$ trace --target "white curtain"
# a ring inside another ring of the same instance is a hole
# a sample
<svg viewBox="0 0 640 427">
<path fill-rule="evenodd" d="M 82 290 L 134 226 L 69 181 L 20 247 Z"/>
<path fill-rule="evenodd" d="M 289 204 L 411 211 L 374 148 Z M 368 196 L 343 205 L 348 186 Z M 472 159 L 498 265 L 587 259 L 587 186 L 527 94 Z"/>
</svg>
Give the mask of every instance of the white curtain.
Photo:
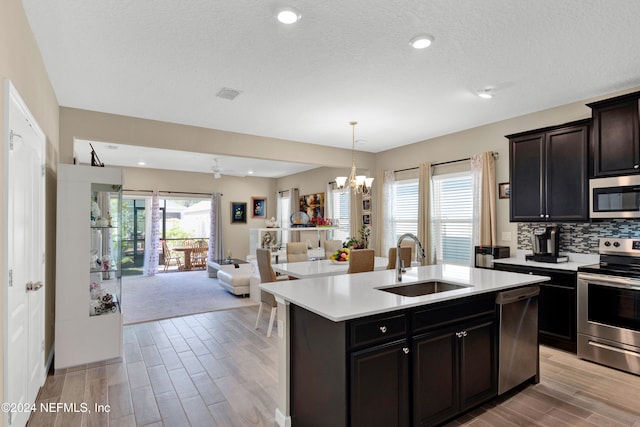
<svg viewBox="0 0 640 427">
<path fill-rule="evenodd" d="M 478 245 L 489 246 L 497 244 L 496 197 L 495 164 L 494 156 L 492 152 L 484 152 L 484 153 L 471 156 L 471 171 L 473 183 L 473 209 L 472 248 Z"/>
<path fill-rule="evenodd" d="M 292 214 L 300 211 L 299 189 L 295 188 L 291 188 L 289 192 L 290 198 L 290 213 Z M 300 232 L 289 232 L 289 242 L 300 242 Z M 286 221 L 286 224 L 290 224 L 290 218 L 283 218 L 283 221 Z M 281 226 L 285 227 L 286 225 L 284 224 Z"/>
<path fill-rule="evenodd" d="M 396 246 L 397 241 L 395 226 L 393 219 L 393 202 L 395 199 L 395 177 L 393 171 L 382 171 L 378 180 L 378 185 L 380 197 L 378 199 L 378 224 L 377 229 L 378 231 L 377 248 L 379 256 L 387 256 L 389 248 Z"/>
<path fill-rule="evenodd" d="M 422 261 L 424 265 L 430 265 L 436 263 L 435 253 L 433 249 L 431 231 L 431 186 L 432 170 L 431 163 L 426 162 L 419 165 L 419 188 L 418 192 L 419 198 L 418 223 L 418 238 L 423 246 L 426 258 Z"/>
<path fill-rule="evenodd" d="M 225 257 L 224 251 L 223 232 L 222 213 L 221 209 L 222 201 L 222 194 L 217 192 L 211 194 L 211 208 L 210 219 L 211 223 L 210 228 L 208 255 L 210 261 L 222 259 Z"/>
<path fill-rule="evenodd" d="M 146 213 L 145 225 L 146 229 L 145 238 L 144 264 L 143 273 L 146 276 L 154 276 L 158 270 L 159 261 L 160 235 L 160 219 L 159 196 L 159 192 L 154 190 L 151 198 L 145 201 L 145 209 Z"/>
</svg>

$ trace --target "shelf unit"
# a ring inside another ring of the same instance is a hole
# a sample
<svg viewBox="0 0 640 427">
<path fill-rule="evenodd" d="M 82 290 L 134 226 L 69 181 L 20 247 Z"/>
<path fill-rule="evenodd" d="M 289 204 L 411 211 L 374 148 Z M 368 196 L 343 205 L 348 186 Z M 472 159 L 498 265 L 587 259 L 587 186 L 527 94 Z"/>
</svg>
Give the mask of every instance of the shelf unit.
<svg viewBox="0 0 640 427">
<path fill-rule="evenodd" d="M 282 254 L 285 248 L 282 245 L 282 232 L 295 232 L 300 234 L 300 241 L 306 241 L 313 243 L 312 250 L 320 252 L 324 255 L 324 251 L 322 248 L 322 241 L 331 239 L 333 230 L 340 228 L 336 226 L 322 226 L 320 227 L 305 227 L 279 228 L 250 228 L 249 255 L 255 255 L 257 248 L 262 248 L 266 246 L 270 247 L 273 245 L 267 245 L 264 241 L 264 237 L 269 232 L 272 236 L 272 242 L 274 242 L 277 249 L 274 253 Z M 315 234 L 312 242 L 311 238 L 307 238 L 311 232 Z"/>
<path fill-rule="evenodd" d="M 55 369 L 59 369 L 121 357 L 122 350 L 121 273 L 122 178 L 121 169 L 60 164 L 58 170 L 57 229 L 56 316 L 55 332 L 56 342 Z"/>
</svg>

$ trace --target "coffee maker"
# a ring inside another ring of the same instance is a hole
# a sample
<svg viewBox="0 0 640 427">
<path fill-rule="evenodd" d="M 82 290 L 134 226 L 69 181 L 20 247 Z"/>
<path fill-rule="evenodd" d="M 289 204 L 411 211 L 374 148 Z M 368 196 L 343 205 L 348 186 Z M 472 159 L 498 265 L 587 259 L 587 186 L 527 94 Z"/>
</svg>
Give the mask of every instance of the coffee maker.
<svg viewBox="0 0 640 427">
<path fill-rule="evenodd" d="M 560 227 L 556 226 L 536 227 L 531 234 L 531 238 L 533 250 L 533 255 L 526 255 L 526 259 L 541 262 L 548 262 L 555 263 L 568 261 L 568 257 L 564 256 L 559 256 L 560 230 Z"/>
</svg>

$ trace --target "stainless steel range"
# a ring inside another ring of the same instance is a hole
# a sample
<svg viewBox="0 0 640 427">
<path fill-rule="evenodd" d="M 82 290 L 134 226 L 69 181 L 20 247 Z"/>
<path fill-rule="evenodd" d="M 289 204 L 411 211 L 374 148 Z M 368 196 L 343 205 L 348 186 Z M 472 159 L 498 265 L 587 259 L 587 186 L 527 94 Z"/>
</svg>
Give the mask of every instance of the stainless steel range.
<svg viewBox="0 0 640 427">
<path fill-rule="evenodd" d="M 578 350 L 578 356 L 582 358 L 640 375 L 640 239 L 601 238 L 599 242 L 600 263 L 578 268 Z"/>
</svg>

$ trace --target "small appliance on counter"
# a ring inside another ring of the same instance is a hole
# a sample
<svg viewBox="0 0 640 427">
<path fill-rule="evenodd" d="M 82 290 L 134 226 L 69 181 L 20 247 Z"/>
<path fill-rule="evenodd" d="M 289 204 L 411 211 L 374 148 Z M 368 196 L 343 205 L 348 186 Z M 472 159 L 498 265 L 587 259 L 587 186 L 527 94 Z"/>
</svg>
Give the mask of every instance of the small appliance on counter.
<svg viewBox="0 0 640 427">
<path fill-rule="evenodd" d="M 525 256 L 525 259 L 533 261 L 555 263 L 568 262 L 568 256 L 559 256 L 560 230 L 559 226 L 546 226 L 535 228 L 533 231 L 531 237 L 533 249 L 533 254 Z"/>
<path fill-rule="evenodd" d="M 510 258 L 510 246 L 475 246 L 474 250 L 475 258 L 475 267 L 480 268 L 493 268 L 493 260 L 501 258 Z"/>
</svg>

